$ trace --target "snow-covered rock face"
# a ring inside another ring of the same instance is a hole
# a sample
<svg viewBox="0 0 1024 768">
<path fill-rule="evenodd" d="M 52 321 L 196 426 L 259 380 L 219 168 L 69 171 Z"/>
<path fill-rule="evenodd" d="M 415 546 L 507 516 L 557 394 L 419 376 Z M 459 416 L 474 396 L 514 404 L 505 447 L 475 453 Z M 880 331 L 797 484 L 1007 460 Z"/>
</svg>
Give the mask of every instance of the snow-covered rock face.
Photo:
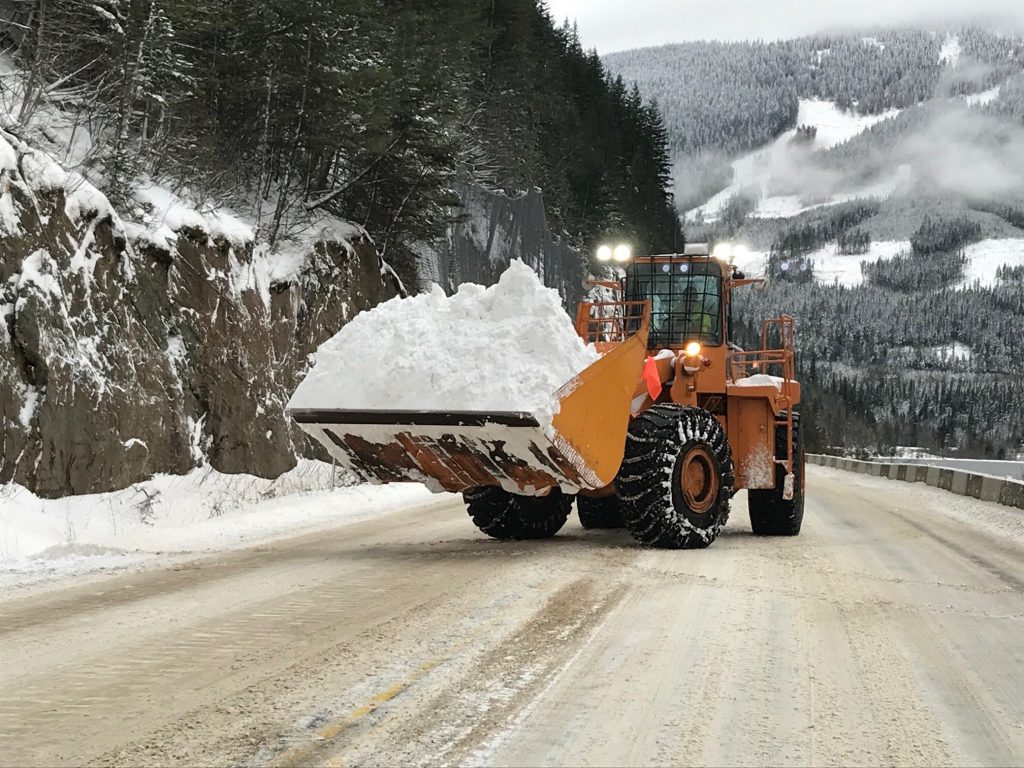
<svg viewBox="0 0 1024 768">
<path fill-rule="evenodd" d="M 406 299 L 394 299 L 358 317 L 317 350 L 315 367 L 294 393 L 289 409 L 318 409 L 517 412 L 532 412 L 543 426 L 549 424 L 558 407 L 551 395 L 600 356 L 577 336 L 557 292 L 543 286 L 536 274 L 520 261 L 514 261 L 494 287 L 465 284 L 450 298 L 437 285 L 432 292 Z"/>
<path fill-rule="evenodd" d="M 236 223 L 223 218 L 213 233 L 190 226 L 162 240 L 146 230 L 123 223 L 102 194 L 75 174 L 66 174 L 44 154 L 0 139 L 0 468 L 0 483 L 15 481 L 46 497 L 117 489 L 160 472 L 180 473 L 206 459 L 220 471 L 274 476 L 292 467 L 299 437 L 283 414 L 284 401 L 304 368 L 306 356 L 357 312 L 395 295 L 382 277 L 378 257 L 368 240 L 317 244 L 287 270 L 275 270 L 274 256 L 253 249 Z"/>
</svg>

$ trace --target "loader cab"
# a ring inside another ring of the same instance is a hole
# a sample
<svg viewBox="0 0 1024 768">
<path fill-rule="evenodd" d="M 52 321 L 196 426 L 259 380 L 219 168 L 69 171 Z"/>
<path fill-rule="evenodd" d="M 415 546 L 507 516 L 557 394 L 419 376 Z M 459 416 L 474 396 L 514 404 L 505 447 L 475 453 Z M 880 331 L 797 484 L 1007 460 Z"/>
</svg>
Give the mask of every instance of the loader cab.
<svg viewBox="0 0 1024 768">
<path fill-rule="evenodd" d="M 695 340 L 707 347 L 720 347 L 725 341 L 723 301 L 723 271 L 720 262 L 706 255 L 675 255 L 638 259 L 627 268 L 625 279 L 625 296 L 628 301 L 651 301 L 651 319 L 649 345 L 651 349 L 678 349 Z"/>
</svg>

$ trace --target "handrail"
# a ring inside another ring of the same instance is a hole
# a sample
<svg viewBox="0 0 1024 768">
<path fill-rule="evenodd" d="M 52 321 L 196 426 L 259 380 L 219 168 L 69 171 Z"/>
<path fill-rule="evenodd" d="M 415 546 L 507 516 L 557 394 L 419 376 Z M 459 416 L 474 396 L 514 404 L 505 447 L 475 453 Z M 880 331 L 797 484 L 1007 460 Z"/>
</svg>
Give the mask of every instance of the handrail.
<svg viewBox="0 0 1024 768">
<path fill-rule="evenodd" d="M 576 322 L 577 333 L 586 343 L 605 344 L 623 343 L 650 323 L 650 301 L 602 301 L 600 302 L 584 302 L 579 305 Z"/>
</svg>

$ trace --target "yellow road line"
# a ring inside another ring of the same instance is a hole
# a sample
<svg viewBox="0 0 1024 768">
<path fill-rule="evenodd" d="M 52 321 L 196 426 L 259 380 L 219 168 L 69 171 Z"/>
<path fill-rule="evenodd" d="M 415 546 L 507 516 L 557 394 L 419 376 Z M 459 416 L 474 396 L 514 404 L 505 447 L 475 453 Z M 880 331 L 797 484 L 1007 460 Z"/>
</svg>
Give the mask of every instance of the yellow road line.
<svg viewBox="0 0 1024 768">
<path fill-rule="evenodd" d="M 374 695 L 364 704 L 333 723 L 326 724 L 316 732 L 312 743 L 287 750 L 276 757 L 269 765 L 273 768 L 284 768 L 302 763 L 322 746 L 322 742 L 334 739 L 372 713 L 382 705 L 392 700 L 420 679 L 443 663 L 444 659 L 437 659 L 426 663 L 415 670 L 409 677 Z M 341 765 L 340 758 L 327 764 L 336 768 Z"/>
</svg>

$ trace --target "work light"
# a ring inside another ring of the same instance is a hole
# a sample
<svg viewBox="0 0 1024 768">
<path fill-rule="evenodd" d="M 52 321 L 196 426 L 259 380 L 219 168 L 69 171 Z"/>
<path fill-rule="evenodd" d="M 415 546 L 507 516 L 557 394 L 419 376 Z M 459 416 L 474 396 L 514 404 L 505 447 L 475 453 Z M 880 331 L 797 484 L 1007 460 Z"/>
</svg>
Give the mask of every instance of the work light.
<svg viewBox="0 0 1024 768">
<path fill-rule="evenodd" d="M 714 249 L 712 254 L 715 258 L 728 261 L 733 255 L 733 244 L 725 242 L 717 244 Z"/>
</svg>

